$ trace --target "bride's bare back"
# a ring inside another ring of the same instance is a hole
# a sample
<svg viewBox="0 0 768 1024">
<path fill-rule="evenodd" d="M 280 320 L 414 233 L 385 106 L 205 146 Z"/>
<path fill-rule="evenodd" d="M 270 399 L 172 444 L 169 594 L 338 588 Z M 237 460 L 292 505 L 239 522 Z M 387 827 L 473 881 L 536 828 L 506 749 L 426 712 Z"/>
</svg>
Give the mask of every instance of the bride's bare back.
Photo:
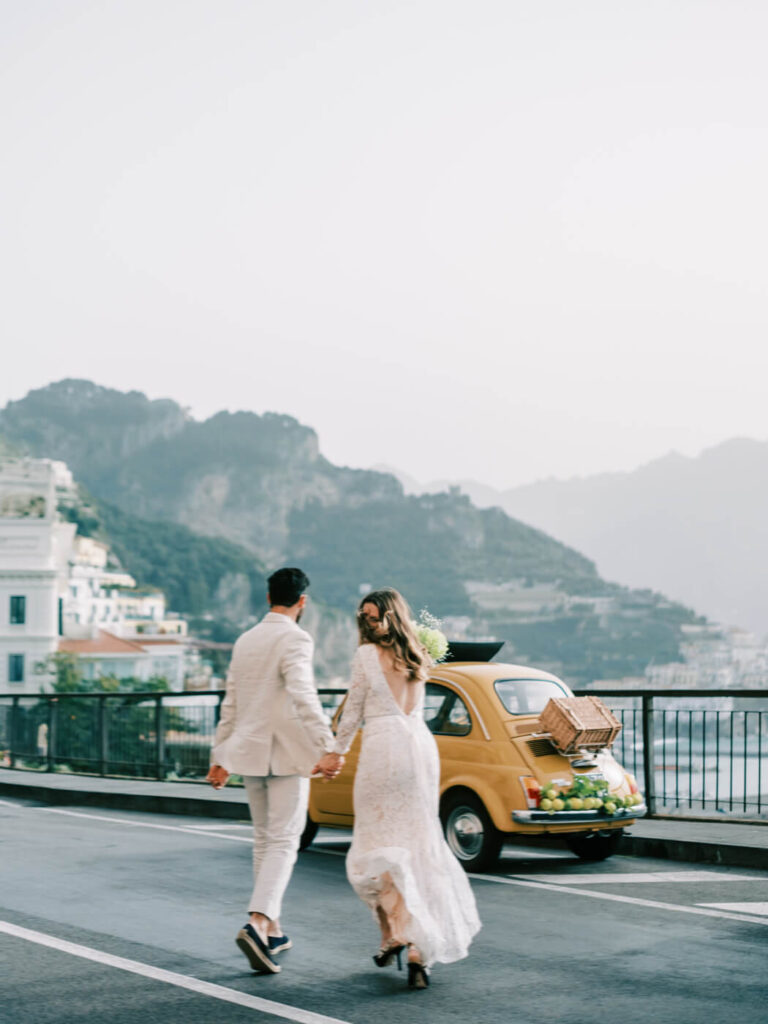
<svg viewBox="0 0 768 1024">
<path fill-rule="evenodd" d="M 394 700 L 404 714 L 409 715 L 415 709 L 419 702 L 423 687 L 423 682 L 414 682 L 409 680 L 407 671 L 397 666 L 393 653 L 385 648 L 377 647 L 377 654 L 382 673 L 388 685 Z"/>
</svg>

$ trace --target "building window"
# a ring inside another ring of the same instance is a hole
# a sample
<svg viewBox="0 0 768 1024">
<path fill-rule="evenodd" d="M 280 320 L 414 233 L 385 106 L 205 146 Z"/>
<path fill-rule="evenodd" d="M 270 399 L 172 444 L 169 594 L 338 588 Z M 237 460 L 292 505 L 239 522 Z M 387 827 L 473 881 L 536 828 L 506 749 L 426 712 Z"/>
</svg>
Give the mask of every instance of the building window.
<svg viewBox="0 0 768 1024">
<path fill-rule="evenodd" d="M 15 625 L 20 625 L 25 623 L 26 619 L 26 596 L 10 596 L 10 624 Z"/>
<path fill-rule="evenodd" d="M 8 654 L 8 677 L 9 683 L 19 683 L 24 682 L 24 654 Z"/>
</svg>

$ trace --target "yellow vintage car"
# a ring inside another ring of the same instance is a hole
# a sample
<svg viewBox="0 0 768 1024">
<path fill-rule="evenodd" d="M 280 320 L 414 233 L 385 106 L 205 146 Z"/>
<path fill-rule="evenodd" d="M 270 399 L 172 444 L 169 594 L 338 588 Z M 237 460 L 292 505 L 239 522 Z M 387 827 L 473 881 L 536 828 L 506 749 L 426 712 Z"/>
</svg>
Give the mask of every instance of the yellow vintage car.
<svg viewBox="0 0 768 1024">
<path fill-rule="evenodd" d="M 561 837 L 574 853 L 586 860 L 602 860 L 615 852 L 625 826 L 647 813 L 634 777 L 620 766 L 609 750 L 561 755 L 545 735 L 537 734 L 538 717 L 551 697 L 574 696 L 568 686 L 552 674 L 519 665 L 469 661 L 436 665 L 425 688 L 425 722 L 436 737 L 441 763 L 440 814 L 448 844 L 467 871 L 483 871 L 494 865 L 503 844 L 524 836 Z M 311 783 L 307 825 L 302 841 L 302 849 L 311 843 L 320 827 L 350 827 L 354 821 L 352 791 L 361 738 L 358 733 L 340 776 L 330 782 L 315 778 Z M 570 809 L 571 801 L 547 800 L 553 788 L 563 794 L 576 784 L 576 788 L 602 787 L 609 794 L 598 807 L 598 799 L 574 801 L 578 809 Z M 334 714 L 334 729 L 343 709 L 343 702 Z"/>
</svg>

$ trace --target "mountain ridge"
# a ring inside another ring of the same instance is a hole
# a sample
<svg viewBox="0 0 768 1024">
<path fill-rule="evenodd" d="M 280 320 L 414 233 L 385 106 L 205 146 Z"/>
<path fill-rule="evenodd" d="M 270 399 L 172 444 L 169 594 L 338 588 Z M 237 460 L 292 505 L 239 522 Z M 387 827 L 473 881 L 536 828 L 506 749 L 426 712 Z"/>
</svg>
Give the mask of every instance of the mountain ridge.
<svg viewBox="0 0 768 1024">
<path fill-rule="evenodd" d="M 317 600 L 350 616 L 363 589 L 387 584 L 401 588 L 416 609 L 424 606 L 479 634 L 495 634 L 508 641 L 507 657 L 545 665 L 580 684 L 609 676 L 640 674 L 649 660 L 674 660 L 679 653 L 681 623 L 698 621 L 694 613 L 649 590 L 637 594 L 601 579 L 592 561 L 568 545 L 496 508 L 478 508 L 457 490 L 436 495 L 408 496 L 393 475 L 332 465 L 320 452 L 316 432 L 291 417 L 276 413 L 220 412 L 199 423 L 171 400 L 150 400 L 138 392 L 121 393 L 85 381 L 65 380 L 37 390 L 0 411 L 0 435 L 35 456 L 64 459 L 96 499 L 142 520 L 174 522 L 202 536 L 223 538 L 252 553 L 264 567 L 299 563 L 309 572 Z"/>
<path fill-rule="evenodd" d="M 501 491 L 465 480 L 458 485 L 479 507 L 499 506 L 519 520 L 536 526 L 592 558 L 601 573 L 629 587 L 653 587 L 727 625 L 743 626 L 759 634 L 768 632 L 768 598 L 758 567 L 768 561 L 768 441 L 737 436 L 704 449 L 696 457 L 670 452 L 632 470 L 561 479 L 547 479 Z"/>
</svg>

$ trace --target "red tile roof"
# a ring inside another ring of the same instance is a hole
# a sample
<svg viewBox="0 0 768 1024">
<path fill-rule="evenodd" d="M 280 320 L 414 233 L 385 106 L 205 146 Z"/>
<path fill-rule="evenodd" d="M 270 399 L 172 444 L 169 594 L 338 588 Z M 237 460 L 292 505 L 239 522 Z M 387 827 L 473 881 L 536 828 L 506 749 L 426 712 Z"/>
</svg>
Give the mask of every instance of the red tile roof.
<svg viewBox="0 0 768 1024">
<path fill-rule="evenodd" d="M 113 634 L 100 629 L 96 638 L 72 638 L 64 637 L 59 640 L 58 651 L 63 652 L 83 655 L 90 654 L 137 654 L 145 653 L 143 648 L 137 643 L 123 639 Z"/>
</svg>

